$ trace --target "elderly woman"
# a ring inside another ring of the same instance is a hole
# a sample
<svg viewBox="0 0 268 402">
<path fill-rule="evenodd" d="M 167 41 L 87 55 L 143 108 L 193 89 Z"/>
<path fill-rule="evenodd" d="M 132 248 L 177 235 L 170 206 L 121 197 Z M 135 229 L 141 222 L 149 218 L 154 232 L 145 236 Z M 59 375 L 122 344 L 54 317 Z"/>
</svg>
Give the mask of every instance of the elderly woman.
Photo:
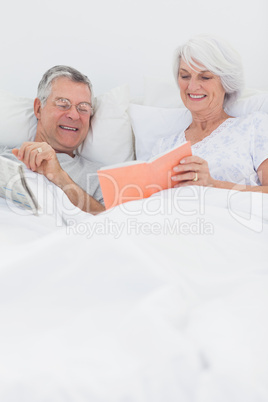
<svg viewBox="0 0 268 402">
<path fill-rule="evenodd" d="M 175 187 L 190 185 L 210 186 L 219 188 L 268 192 L 268 114 L 256 112 L 246 116 L 234 118 L 226 113 L 225 108 L 237 99 L 243 87 L 243 73 L 239 55 L 228 45 L 221 40 L 207 36 L 197 36 L 178 49 L 175 57 L 174 72 L 183 102 L 192 114 L 192 123 L 182 131 L 174 136 L 162 139 L 155 146 L 154 153 L 160 153 L 179 145 L 186 140 L 191 142 L 193 156 L 185 158 L 174 169 L 175 174 L 172 178 L 175 183 Z"/>
</svg>

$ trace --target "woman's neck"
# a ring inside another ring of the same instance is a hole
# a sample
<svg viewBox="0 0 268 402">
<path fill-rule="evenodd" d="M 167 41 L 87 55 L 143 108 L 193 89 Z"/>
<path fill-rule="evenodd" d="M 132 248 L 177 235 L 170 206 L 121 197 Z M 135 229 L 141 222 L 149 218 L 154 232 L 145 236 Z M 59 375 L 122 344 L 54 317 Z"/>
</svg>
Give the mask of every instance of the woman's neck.
<svg viewBox="0 0 268 402">
<path fill-rule="evenodd" d="M 193 119 L 191 125 L 188 127 L 194 129 L 198 129 L 201 131 L 208 131 L 212 130 L 212 131 L 221 124 L 227 119 L 231 117 L 222 109 L 218 112 L 204 113 L 192 113 L 192 117 Z"/>
<path fill-rule="evenodd" d="M 226 119 L 231 118 L 223 109 L 218 113 L 212 113 L 204 115 L 204 113 L 192 113 L 192 118 L 193 118 L 192 122 L 189 126 L 185 131 L 185 136 L 187 140 L 191 141 L 192 145 L 202 140 L 208 136 L 222 124 Z"/>
</svg>

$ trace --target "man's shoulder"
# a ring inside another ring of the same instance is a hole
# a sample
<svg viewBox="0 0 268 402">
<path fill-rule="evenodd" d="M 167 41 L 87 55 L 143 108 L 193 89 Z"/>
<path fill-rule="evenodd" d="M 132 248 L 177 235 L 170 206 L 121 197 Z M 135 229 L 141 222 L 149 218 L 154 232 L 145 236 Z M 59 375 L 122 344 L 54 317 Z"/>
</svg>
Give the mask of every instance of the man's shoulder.
<svg viewBox="0 0 268 402">
<path fill-rule="evenodd" d="M 0 145 L 0 156 L 2 156 L 15 161 L 19 162 L 17 158 L 13 155 L 12 150 L 12 148 L 10 148 L 4 145 Z"/>
<path fill-rule="evenodd" d="M 8 151 L 11 152 L 11 148 L 10 148 L 5 145 L 1 145 L 0 143 L 0 151 L 1 153 L 8 152 Z"/>
<path fill-rule="evenodd" d="M 80 164 L 84 166 L 91 167 L 93 169 L 97 170 L 104 166 L 105 164 L 96 161 L 92 161 L 78 154 L 79 155 L 76 155 L 74 159 L 78 161 L 79 161 Z"/>
</svg>

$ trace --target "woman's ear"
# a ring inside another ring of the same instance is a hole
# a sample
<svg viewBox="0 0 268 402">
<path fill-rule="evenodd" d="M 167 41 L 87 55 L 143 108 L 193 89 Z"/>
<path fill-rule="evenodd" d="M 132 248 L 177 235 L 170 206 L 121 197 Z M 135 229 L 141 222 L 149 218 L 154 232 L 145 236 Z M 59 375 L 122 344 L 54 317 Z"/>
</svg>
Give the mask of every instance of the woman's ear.
<svg viewBox="0 0 268 402">
<path fill-rule="evenodd" d="M 37 119 L 39 120 L 41 116 L 41 102 L 39 98 L 35 98 L 34 103 L 34 113 Z"/>
</svg>

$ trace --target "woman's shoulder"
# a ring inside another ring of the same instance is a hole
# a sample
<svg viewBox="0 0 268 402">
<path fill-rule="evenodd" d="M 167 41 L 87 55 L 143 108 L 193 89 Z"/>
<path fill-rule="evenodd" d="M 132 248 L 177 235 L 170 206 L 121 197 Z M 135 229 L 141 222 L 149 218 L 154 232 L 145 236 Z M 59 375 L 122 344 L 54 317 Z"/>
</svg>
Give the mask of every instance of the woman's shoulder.
<svg viewBox="0 0 268 402">
<path fill-rule="evenodd" d="M 261 120 L 266 121 L 268 122 L 268 113 L 267 113 L 263 111 L 254 111 L 254 112 L 247 114 L 235 117 L 235 121 L 238 123 L 246 122 L 263 121 Z"/>
<path fill-rule="evenodd" d="M 244 132 L 248 130 L 252 131 L 252 130 L 262 127 L 268 130 L 268 113 L 267 113 L 260 111 L 254 111 L 254 112 L 244 115 L 239 116 L 232 119 L 231 118 L 232 122 L 231 126 L 233 129 L 237 129 Z"/>
</svg>

